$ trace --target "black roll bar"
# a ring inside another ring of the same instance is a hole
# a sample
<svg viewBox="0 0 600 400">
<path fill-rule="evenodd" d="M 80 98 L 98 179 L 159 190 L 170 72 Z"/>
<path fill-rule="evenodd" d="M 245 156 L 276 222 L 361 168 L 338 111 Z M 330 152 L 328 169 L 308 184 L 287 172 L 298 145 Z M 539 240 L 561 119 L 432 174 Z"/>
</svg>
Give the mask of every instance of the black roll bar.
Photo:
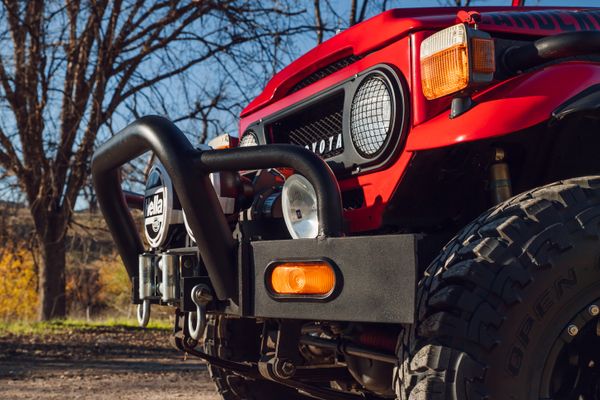
<svg viewBox="0 0 600 400">
<path fill-rule="evenodd" d="M 171 121 L 159 116 L 146 116 L 129 125 L 98 148 L 92 159 L 91 169 L 98 202 L 130 278 L 137 276 L 138 255 L 144 252 L 144 247 L 127 206 L 126 200 L 120 184 L 119 167 L 148 151 L 153 151 L 164 166 L 172 181 L 191 229 L 197 241 L 198 248 L 218 299 L 236 298 L 237 288 L 235 261 L 235 243 L 208 175 L 211 172 L 244 170 L 275 167 L 293 168 L 308 179 L 314 187 L 318 198 L 319 236 L 340 237 L 343 232 L 341 196 L 335 176 L 326 163 L 313 153 L 299 146 L 289 145 L 274 145 L 204 151 L 195 149 L 186 137 Z"/>
</svg>

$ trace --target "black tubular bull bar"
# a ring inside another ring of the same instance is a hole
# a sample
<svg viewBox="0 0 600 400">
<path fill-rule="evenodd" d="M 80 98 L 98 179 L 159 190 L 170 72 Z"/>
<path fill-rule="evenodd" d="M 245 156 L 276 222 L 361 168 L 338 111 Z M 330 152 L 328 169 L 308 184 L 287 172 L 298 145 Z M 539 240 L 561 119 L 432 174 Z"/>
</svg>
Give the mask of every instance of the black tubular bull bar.
<svg viewBox="0 0 600 400">
<path fill-rule="evenodd" d="M 219 150 L 201 150 L 194 148 L 187 138 L 171 121 L 159 116 L 146 116 L 129 125 L 97 149 L 92 160 L 91 169 L 98 202 L 130 278 L 135 282 L 138 266 L 138 255 L 144 252 L 143 245 L 127 205 L 120 181 L 119 167 L 148 151 L 153 151 L 164 166 L 172 181 L 189 225 L 195 236 L 200 255 L 204 263 L 216 295 L 221 300 L 237 298 L 236 255 L 236 245 L 209 177 L 210 172 L 248 170 L 281 167 L 292 168 L 308 179 L 315 189 L 318 201 L 317 210 L 320 223 L 318 237 L 340 237 L 343 232 L 342 206 L 340 192 L 336 179 L 328 165 L 315 154 L 299 146 L 282 144 Z"/>
</svg>

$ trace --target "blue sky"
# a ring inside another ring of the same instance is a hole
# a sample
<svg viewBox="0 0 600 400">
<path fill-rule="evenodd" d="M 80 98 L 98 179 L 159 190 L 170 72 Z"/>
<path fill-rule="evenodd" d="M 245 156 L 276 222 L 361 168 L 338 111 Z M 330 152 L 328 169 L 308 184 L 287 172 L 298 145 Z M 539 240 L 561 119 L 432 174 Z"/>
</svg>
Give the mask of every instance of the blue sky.
<svg viewBox="0 0 600 400">
<path fill-rule="evenodd" d="M 227 111 L 217 111 L 214 116 L 217 122 L 210 134 L 215 135 L 223 133 L 237 134 L 237 115 L 243 106 L 260 93 L 269 77 L 311 48 L 316 45 L 316 34 L 312 31 L 283 40 L 282 49 L 274 54 L 260 55 L 260 50 L 252 43 L 245 45 L 246 59 L 242 59 L 241 67 L 235 63 L 241 60 L 234 54 L 227 54 L 220 60 L 211 60 L 195 67 L 191 74 L 193 79 L 183 82 L 176 78 L 152 88 L 152 94 L 168 107 L 157 107 L 141 98 L 140 114 L 164 114 L 173 119 L 187 113 L 197 99 L 207 98 L 203 91 L 220 90 L 218 83 L 224 81 L 226 94 L 230 99 Z M 350 0 L 330 0 L 331 7 L 322 6 L 322 11 L 330 29 L 346 28 L 350 5 Z M 454 0 L 386 0 L 387 8 L 434 7 L 454 5 Z M 122 108 L 114 118 L 113 131 L 102 129 L 98 137 L 98 143 L 103 142 L 111 134 L 121 129 L 134 120 L 134 116 L 129 108 Z M 526 5 L 559 5 L 600 7 L 600 0 L 528 0 Z M 199 131 L 200 125 L 198 121 L 182 121 L 177 124 L 188 136 L 193 143 L 198 143 L 200 139 Z M 306 9 L 308 11 L 298 18 L 304 18 L 304 24 L 311 25 L 315 22 L 312 12 L 312 0 L 295 0 L 292 5 L 298 10 Z M 472 0 L 471 6 L 510 5 L 511 0 Z M 371 17 L 381 11 L 381 5 L 385 0 L 370 0 L 370 7 L 366 17 Z M 272 23 L 286 25 L 286 19 L 277 19 Z M 151 69 L 161 67 L 153 64 L 145 67 Z M 325 38 L 329 37 L 333 33 L 326 33 Z M 360 8 L 362 0 L 358 0 Z"/>
<path fill-rule="evenodd" d="M 251 59 L 248 63 L 244 62 L 244 68 L 240 69 L 234 61 L 235 57 L 212 60 L 195 68 L 194 76 L 200 77 L 199 82 L 187 82 L 183 85 L 175 79 L 157 90 L 165 98 L 165 102 L 174 105 L 167 115 L 175 120 L 178 112 L 184 113 L 201 89 L 213 90 L 218 89 L 215 83 L 227 79 L 226 91 L 229 97 L 236 100 L 231 102 L 236 104 L 229 108 L 228 112 L 215 112 L 215 116 L 218 121 L 213 130 L 212 134 L 228 133 L 237 136 L 237 115 L 243 106 L 250 102 L 263 88 L 270 76 L 316 45 L 316 33 L 310 32 L 289 39 L 278 54 L 278 58 L 273 57 L 267 61 L 273 60 L 273 66 L 261 59 Z M 330 0 L 331 10 L 326 7 L 326 2 L 322 0 L 322 9 L 323 17 L 329 28 L 346 28 L 351 0 Z M 386 0 L 387 8 L 436 7 L 454 5 L 455 0 Z M 541 5 L 600 6 L 600 0 L 526 0 L 528 5 Z M 307 26 L 313 24 L 312 0 L 299 0 L 295 5 L 298 10 L 308 10 L 301 18 L 305 18 Z M 183 121 L 178 123 L 181 129 L 186 132 L 192 141 L 198 140 L 198 121 Z M 471 6 L 509 6 L 513 0 L 471 0 Z M 380 13 L 383 0 L 370 0 L 367 18 Z M 130 116 L 126 110 L 122 115 L 118 125 L 127 123 Z M 332 33 L 326 33 L 325 38 L 331 37 Z M 359 8 L 363 0 L 358 0 Z"/>
<path fill-rule="evenodd" d="M 455 4 L 455 0 L 387 0 L 387 9 L 394 8 L 431 7 L 452 6 Z M 571 6 L 600 7 L 600 0 L 526 0 L 526 5 L 535 6 Z M 347 28 L 343 25 L 347 20 L 351 2 L 348 0 L 330 0 L 334 10 L 329 10 L 323 5 L 327 2 L 322 2 L 322 12 L 326 21 L 332 22 L 332 12 L 337 13 L 344 20 L 340 20 L 341 26 L 336 26 L 336 28 Z M 294 44 L 292 48 L 293 56 L 282 63 L 282 66 L 290 62 L 315 46 L 316 42 L 316 34 L 311 33 L 298 38 L 294 38 Z M 510 6 L 513 0 L 471 0 L 471 6 Z M 381 0 L 370 0 L 371 7 L 368 11 L 367 16 L 370 17 L 380 13 L 380 8 Z M 312 1 L 305 1 L 304 5 L 309 11 L 306 18 L 312 18 L 312 14 L 310 9 Z M 259 93 L 262 87 L 255 87 L 253 95 L 246 94 L 247 98 L 252 98 Z M 230 133 L 237 134 L 237 130 L 235 126 L 229 125 Z M 359 0 L 359 8 L 363 1 Z M 312 23 L 312 19 L 308 19 L 309 23 Z M 325 38 L 331 36 L 326 34 Z"/>
</svg>

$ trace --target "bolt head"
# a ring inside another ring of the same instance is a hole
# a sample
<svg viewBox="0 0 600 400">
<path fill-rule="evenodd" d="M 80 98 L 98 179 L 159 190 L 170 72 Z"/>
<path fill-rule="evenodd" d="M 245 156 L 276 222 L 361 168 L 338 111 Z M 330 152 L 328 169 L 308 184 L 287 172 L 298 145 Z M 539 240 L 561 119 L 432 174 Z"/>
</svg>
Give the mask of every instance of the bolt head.
<svg viewBox="0 0 600 400">
<path fill-rule="evenodd" d="M 290 377 L 294 375 L 295 371 L 295 367 L 292 363 L 288 362 L 285 362 L 282 366 L 281 370 L 285 376 L 286 376 Z"/>
<path fill-rule="evenodd" d="M 280 359 L 275 361 L 274 369 L 275 375 L 283 379 L 288 379 L 294 375 L 296 370 L 295 365 L 291 361 L 287 360 L 282 360 Z"/>
<path fill-rule="evenodd" d="M 201 286 L 199 287 L 194 288 L 192 292 L 193 300 L 198 303 L 203 303 L 208 302 L 212 300 L 212 295 L 209 289 L 205 287 Z"/>
<path fill-rule="evenodd" d="M 575 325 L 570 325 L 567 329 L 569 335 L 574 337 L 575 336 L 579 333 L 579 328 Z"/>
<path fill-rule="evenodd" d="M 591 305 L 588 310 L 590 314 L 590 315 L 594 316 L 598 316 L 600 313 L 600 306 L 596 305 Z"/>
</svg>

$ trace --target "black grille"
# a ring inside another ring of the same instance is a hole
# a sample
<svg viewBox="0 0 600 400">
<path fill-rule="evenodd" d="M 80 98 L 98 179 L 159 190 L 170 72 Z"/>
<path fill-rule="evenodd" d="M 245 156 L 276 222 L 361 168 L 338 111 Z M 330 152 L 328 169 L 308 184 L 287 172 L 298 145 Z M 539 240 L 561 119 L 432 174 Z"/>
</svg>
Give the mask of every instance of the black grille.
<svg viewBox="0 0 600 400">
<path fill-rule="evenodd" d="M 314 152 L 324 158 L 330 158 L 343 152 L 342 132 L 343 108 L 344 97 L 341 93 L 333 97 L 280 120 L 270 125 L 267 130 L 270 134 L 270 143 L 289 143 L 307 147 Z"/>
<path fill-rule="evenodd" d="M 290 94 L 298 91 L 328 76 L 356 62 L 362 58 L 355 55 L 350 56 L 342 59 L 328 65 L 322 68 L 303 79 L 299 82 L 295 84 L 289 92 Z"/>
</svg>

